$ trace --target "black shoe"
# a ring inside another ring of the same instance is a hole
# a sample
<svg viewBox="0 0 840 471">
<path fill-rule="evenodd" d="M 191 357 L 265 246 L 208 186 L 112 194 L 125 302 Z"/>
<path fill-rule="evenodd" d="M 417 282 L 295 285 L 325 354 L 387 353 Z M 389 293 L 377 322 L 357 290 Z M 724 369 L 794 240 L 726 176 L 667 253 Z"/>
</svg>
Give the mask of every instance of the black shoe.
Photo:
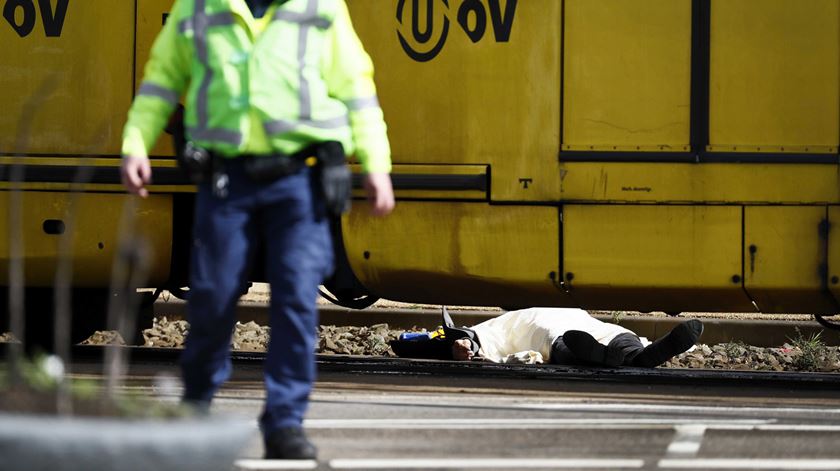
<svg viewBox="0 0 840 471">
<path fill-rule="evenodd" d="M 566 332 L 562 337 L 564 342 L 569 350 L 580 360 L 597 365 L 615 367 L 621 365 L 624 361 L 625 357 L 625 353 L 622 349 L 616 348 L 611 348 L 600 343 L 591 335 L 582 331 L 572 330 Z"/>
<path fill-rule="evenodd" d="M 653 368 L 666 362 L 671 358 L 684 352 L 691 348 L 699 339 L 703 331 L 703 323 L 695 318 L 677 326 L 664 336 L 658 339 L 643 349 L 633 360 L 633 365 L 648 368 Z"/>
<path fill-rule="evenodd" d="M 314 460 L 317 456 L 317 449 L 306 437 L 302 428 L 298 427 L 288 427 L 274 430 L 264 436 L 265 448 L 265 459 Z"/>
</svg>

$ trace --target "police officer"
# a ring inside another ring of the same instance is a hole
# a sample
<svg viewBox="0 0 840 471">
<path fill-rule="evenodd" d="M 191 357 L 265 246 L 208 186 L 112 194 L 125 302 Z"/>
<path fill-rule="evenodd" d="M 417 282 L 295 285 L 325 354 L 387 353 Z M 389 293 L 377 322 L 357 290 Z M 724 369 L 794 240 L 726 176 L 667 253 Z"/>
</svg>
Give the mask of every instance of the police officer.
<svg viewBox="0 0 840 471">
<path fill-rule="evenodd" d="M 324 196 L 311 172 L 312 157 L 323 153 L 318 143 L 331 142 L 326 148 L 334 157 L 336 147 L 357 157 L 365 174 L 364 183 L 373 215 L 387 215 L 395 205 L 390 178 L 390 148 L 372 77 L 373 65 L 353 29 L 345 0 L 175 0 L 166 24 L 153 45 L 141 87 L 129 112 L 123 138 L 122 181 L 130 192 L 145 197 L 152 174 L 147 155 L 182 95 L 185 99 L 185 125 L 192 150 L 200 149 L 212 158 L 212 175 L 200 182 L 196 201 L 188 315 L 191 329 L 181 363 L 185 387 L 185 401 L 207 407 L 216 390 L 230 376 L 229 341 L 235 322 L 235 307 L 253 260 L 256 241 L 264 240 L 266 276 L 272 287 L 271 317 L 272 339 L 265 364 L 266 404 L 260 419 L 268 459 L 312 459 L 317 451 L 304 435 L 301 426 L 315 374 L 314 345 L 317 320 L 315 305 L 318 284 L 332 271 L 333 261 Z M 278 162 L 268 176 L 255 175 L 253 163 Z"/>
</svg>

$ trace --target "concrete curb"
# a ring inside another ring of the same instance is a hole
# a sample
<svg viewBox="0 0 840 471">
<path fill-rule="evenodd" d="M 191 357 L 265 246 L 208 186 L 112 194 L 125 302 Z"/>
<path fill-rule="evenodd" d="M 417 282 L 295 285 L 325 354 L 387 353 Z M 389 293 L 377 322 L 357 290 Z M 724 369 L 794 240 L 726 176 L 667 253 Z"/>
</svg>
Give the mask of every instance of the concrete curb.
<svg viewBox="0 0 840 471">
<path fill-rule="evenodd" d="M 703 322 L 705 327 L 700 342 L 709 345 L 739 341 L 749 345 L 764 347 L 779 347 L 797 335 L 796 328 L 806 338 L 819 333 L 822 341 L 828 345 L 840 345 L 840 331 L 825 329 L 815 321 L 741 320 L 734 319 L 705 318 Z M 362 310 L 354 310 L 332 305 L 319 305 L 320 323 L 326 325 L 363 326 L 385 323 L 396 329 L 425 328 L 431 330 L 441 325 L 439 310 L 419 309 L 377 308 Z M 665 317 L 625 316 L 618 323 L 638 334 L 652 340 L 662 336 L 688 317 Z M 242 322 L 253 321 L 262 325 L 268 325 L 268 313 L 266 304 L 252 303 L 240 303 L 237 312 L 238 319 Z M 451 310 L 451 314 L 457 324 L 466 326 L 473 325 L 499 315 L 498 311 Z M 155 315 L 181 319 L 186 316 L 185 303 L 179 300 L 157 301 L 154 307 Z M 604 322 L 612 322 L 611 316 L 595 316 Z"/>
<path fill-rule="evenodd" d="M 235 460 L 257 431 L 252 421 L 243 418 L 225 417 L 131 420 L 100 417 L 60 417 L 48 415 L 10 414 L 0 414 L 0 451 L 3 457 L 3 469 L 66 470 L 174 471 L 189 469 L 224 471 L 230 470 Z"/>
</svg>

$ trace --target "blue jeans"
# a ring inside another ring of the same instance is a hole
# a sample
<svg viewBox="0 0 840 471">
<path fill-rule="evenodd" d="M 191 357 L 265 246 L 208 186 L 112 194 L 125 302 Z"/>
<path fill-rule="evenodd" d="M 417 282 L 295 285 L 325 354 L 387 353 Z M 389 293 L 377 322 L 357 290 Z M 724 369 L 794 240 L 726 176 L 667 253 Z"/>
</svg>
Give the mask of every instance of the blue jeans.
<svg viewBox="0 0 840 471">
<path fill-rule="evenodd" d="M 196 200 L 188 311 L 190 330 L 181 362 L 186 401 L 208 403 L 222 383 L 229 378 L 232 368 L 229 349 L 237 302 L 253 265 L 258 242 L 262 241 L 266 252 L 265 271 L 272 292 L 270 312 L 271 340 L 265 365 L 266 405 L 260 420 L 264 433 L 278 428 L 301 426 L 315 376 L 314 352 L 318 319 L 315 305 L 318 285 L 333 269 L 333 256 L 328 221 L 320 194 L 316 191 L 308 169 L 269 183 L 255 183 L 244 174 L 241 163 L 235 160 L 226 165 L 229 181 L 227 198 L 215 197 L 208 184 L 200 185 Z"/>
</svg>

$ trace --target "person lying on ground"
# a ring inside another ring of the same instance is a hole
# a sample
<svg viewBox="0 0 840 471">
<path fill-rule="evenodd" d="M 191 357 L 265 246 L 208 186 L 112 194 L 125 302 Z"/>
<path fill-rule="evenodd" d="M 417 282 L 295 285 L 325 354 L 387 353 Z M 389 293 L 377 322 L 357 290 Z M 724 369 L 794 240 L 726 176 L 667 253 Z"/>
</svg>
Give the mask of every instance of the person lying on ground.
<svg viewBox="0 0 840 471">
<path fill-rule="evenodd" d="M 646 345 L 635 333 L 619 325 L 602 322 L 581 309 L 559 308 L 535 308 L 511 311 L 468 328 L 456 328 L 444 306 L 443 311 L 444 324 L 442 336 L 424 341 L 395 341 L 390 344 L 398 356 L 458 360 L 458 361 L 483 360 L 501 363 L 515 362 L 524 363 L 548 363 L 562 365 L 630 366 L 648 368 L 659 366 L 671 358 L 688 350 L 697 342 L 703 331 L 702 321 L 692 319 L 678 325 L 664 336 Z"/>
</svg>

